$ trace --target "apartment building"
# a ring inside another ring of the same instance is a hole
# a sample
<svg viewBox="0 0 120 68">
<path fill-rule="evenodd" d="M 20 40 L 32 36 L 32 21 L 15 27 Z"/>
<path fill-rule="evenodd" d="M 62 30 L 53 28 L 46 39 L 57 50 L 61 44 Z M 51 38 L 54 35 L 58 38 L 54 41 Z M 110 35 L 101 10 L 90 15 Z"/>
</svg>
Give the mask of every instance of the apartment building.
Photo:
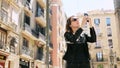
<svg viewBox="0 0 120 68">
<path fill-rule="evenodd" d="M 89 16 L 92 18 L 92 22 L 93 22 L 92 24 L 94 25 L 97 37 L 97 42 L 92 44 L 89 44 L 89 49 L 91 56 L 91 67 L 94 68 L 112 68 L 114 67 L 119 68 L 119 59 L 118 61 L 120 53 L 118 41 L 119 40 L 118 36 L 117 25 L 114 12 L 113 10 L 101 10 L 103 9 L 99 10 L 88 11 Z M 81 20 L 83 16 L 82 12 L 81 15 L 79 12 L 78 16 L 80 17 Z"/>
<path fill-rule="evenodd" d="M 46 53 L 45 55 L 46 49 L 45 51 L 46 46 L 45 33 L 46 22 L 45 11 L 46 13 L 45 5 L 45 1 L 41 0 L 0 0 L 0 66 L 4 68 L 40 68 L 40 67 L 44 68 L 46 66 L 45 63 L 45 59 Z"/>
</svg>

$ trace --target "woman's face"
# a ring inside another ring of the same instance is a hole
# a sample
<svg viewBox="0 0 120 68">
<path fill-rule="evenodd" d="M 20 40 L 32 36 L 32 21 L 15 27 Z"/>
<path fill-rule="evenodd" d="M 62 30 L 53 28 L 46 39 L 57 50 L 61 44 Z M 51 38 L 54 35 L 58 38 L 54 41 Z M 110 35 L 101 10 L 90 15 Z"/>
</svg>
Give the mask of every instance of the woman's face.
<svg viewBox="0 0 120 68">
<path fill-rule="evenodd" d="M 71 23 L 70 27 L 73 28 L 79 28 L 80 24 L 79 23 L 79 19 L 76 17 L 71 17 Z"/>
</svg>

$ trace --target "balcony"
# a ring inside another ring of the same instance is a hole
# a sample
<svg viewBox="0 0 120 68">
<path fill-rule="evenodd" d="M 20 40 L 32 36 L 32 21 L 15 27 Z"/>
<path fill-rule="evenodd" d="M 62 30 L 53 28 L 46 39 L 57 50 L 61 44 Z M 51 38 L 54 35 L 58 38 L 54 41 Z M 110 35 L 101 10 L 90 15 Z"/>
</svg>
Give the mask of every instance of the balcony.
<svg viewBox="0 0 120 68">
<path fill-rule="evenodd" d="M 36 37 L 31 33 L 33 33 L 31 28 L 30 25 L 29 25 L 25 23 L 24 24 L 22 34 L 34 40 L 36 40 Z"/>
<path fill-rule="evenodd" d="M 45 36 L 41 33 L 39 31 L 39 38 L 38 38 L 44 45 L 46 42 Z"/>
<path fill-rule="evenodd" d="M 37 0 L 37 1 L 42 8 L 46 8 L 45 1 L 41 0 Z"/>
<path fill-rule="evenodd" d="M 20 51 L 22 57 L 34 58 L 33 57 L 33 50 L 23 45 Z"/>
<path fill-rule="evenodd" d="M 42 11 L 36 14 L 36 18 L 35 19 L 38 24 L 44 27 L 46 27 L 46 21 L 44 17 L 44 13 Z"/>
<path fill-rule="evenodd" d="M 1 51 L 10 52 L 10 49 L 8 45 L 1 42 L 0 43 L 0 49 Z"/>
<path fill-rule="evenodd" d="M 92 59 L 92 63 L 108 63 L 109 62 L 108 59 L 103 58 L 103 60 L 99 60 L 99 61 L 95 59 Z"/>
<path fill-rule="evenodd" d="M 30 25 L 29 25 L 25 23 L 24 22 L 24 27 L 23 27 L 25 31 L 30 32 L 28 33 L 32 34 L 32 31 Z"/>
<path fill-rule="evenodd" d="M 26 0 L 23 1 L 24 9 L 28 15 L 31 15 L 32 13 L 32 8 L 29 6 L 31 5 L 30 2 L 29 2 Z"/>
<path fill-rule="evenodd" d="M 15 51 L 15 47 L 14 46 L 10 46 L 10 52 L 15 54 L 16 52 Z"/>
<path fill-rule="evenodd" d="M 45 44 L 45 37 L 41 32 L 34 30 L 32 30 L 32 35 L 35 36 L 37 41 L 39 41 L 43 44 Z"/>
<path fill-rule="evenodd" d="M 95 46 L 95 49 L 101 49 L 101 46 Z"/>
<path fill-rule="evenodd" d="M 13 21 L 11 17 L 8 17 L 8 16 L 7 12 L 6 12 L 2 10 L 0 10 L 0 26 L 5 29 L 8 30 L 12 31 L 16 31 L 17 29 L 17 25 L 16 25 L 14 21 L 13 23 L 14 19 Z"/>
</svg>

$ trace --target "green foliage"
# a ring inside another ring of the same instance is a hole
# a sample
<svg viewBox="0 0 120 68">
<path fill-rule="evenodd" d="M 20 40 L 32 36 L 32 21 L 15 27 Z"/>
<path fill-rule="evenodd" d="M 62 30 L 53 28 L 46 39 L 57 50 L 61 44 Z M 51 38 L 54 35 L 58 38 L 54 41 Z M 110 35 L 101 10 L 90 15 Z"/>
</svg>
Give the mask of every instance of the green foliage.
<svg viewBox="0 0 120 68">
<path fill-rule="evenodd" d="M 104 65 L 100 64 L 96 67 L 99 68 L 103 68 L 103 66 Z"/>
</svg>

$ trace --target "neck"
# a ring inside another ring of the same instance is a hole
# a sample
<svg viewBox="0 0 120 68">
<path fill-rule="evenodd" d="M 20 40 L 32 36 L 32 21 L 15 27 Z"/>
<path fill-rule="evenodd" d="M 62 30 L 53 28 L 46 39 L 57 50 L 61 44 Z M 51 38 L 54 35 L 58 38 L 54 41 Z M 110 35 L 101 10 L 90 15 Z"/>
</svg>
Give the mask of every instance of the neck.
<svg viewBox="0 0 120 68">
<path fill-rule="evenodd" d="M 79 28 L 77 28 L 72 28 L 74 34 L 78 29 Z"/>
</svg>

